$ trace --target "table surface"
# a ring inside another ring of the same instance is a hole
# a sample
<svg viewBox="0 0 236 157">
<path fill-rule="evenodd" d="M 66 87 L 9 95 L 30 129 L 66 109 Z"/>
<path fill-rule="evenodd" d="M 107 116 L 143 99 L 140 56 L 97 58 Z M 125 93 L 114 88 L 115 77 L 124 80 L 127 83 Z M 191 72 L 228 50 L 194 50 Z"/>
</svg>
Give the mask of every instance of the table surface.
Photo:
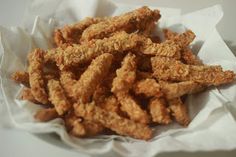
<svg viewBox="0 0 236 157">
<path fill-rule="evenodd" d="M 65 157 L 63 156 L 78 157 L 88 157 L 88 155 L 78 153 L 73 151 L 69 149 L 65 149 L 51 144 L 43 140 L 45 135 L 37 136 L 33 135 L 26 132 L 12 129 L 6 129 L 0 128 L 0 156 L 5 157 L 22 157 L 32 155 L 35 157 L 50 156 Z M 194 0 L 155 0 L 135 1 L 131 0 L 127 2 L 127 0 L 113 0 L 116 1 L 132 4 L 153 5 L 163 6 L 164 7 L 181 8 L 184 13 L 190 12 L 196 10 L 207 7 L 217 4 L 221 4 L 223 8 L 224 12 L 224 16 L 222 20 L 218 25 L 217 28 L 220 33 L 228 46 L 236 55 L 236 38 L 235 34 L 236 22 L 234 18 L 236 14 L 236 10 L 235 8 L 236 4 L 236 0 Z M 0 0 L 0 25 L 5 26 L 17 26 L 21 25 L 21 21 L 25 10 L 30 1 L 31 0 Z M 188 156 L 192 157 L 203 156 L 211 157 L 212 156 L 216 157 L 225 156 L 236 156 L 236 150 L 231 151 L 204 152 L 191 153 L 183 152 L 166 153 L 158 155 L 158 157 L 170 157 L 179 156 L 183 157 Z"/>
</svg>

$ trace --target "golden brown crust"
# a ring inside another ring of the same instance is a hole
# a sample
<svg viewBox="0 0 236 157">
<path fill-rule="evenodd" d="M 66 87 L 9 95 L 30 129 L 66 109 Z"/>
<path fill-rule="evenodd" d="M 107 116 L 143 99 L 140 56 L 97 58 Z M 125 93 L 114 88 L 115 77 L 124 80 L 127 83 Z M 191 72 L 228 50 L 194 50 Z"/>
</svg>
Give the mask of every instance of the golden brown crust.
<svg viewBox="0 0 236 157">
<path fill-rule="evenodd" d="M 61 71 L 60 78 L 60 82 L 62 86 L 65 91 L 66 95 L 70 98 L 75 101 L 74 96 L 72 92 L 72 90 L 75 83 L 76 85 L 77 80 L 75 78 L 75 74 L 74 76 L 73 72 L 69 71 Z"/>
<path fill-rule="evenodd" d="M 235 80 L 235 75 L 233 71 L 223 71 L 221 67 L 222 66 L 205 66 L 207 65 L 201 66 L 187 65 L 182 63 L 179 61 L 170 58 L 158 57 L 153 57 L 151 60 L 154 73 L 152 74 L 158 79 L 174 81 L 194 81 L 202 84 L 209 85 L 220 85 L 222 84 L 229 83 Z"/>
<path fill-rule="evenodd" d="M 191 94 L 199 92 L 204 90 L 205 88 L 204 86 L 200 84 L 193 81 L 187 81 L 176 83 L 170 83 L 162 81 L 159 81 L 160 87 L 161 85 L 161 90 L 164 94 L 167 99 L 171 99 L 176 98 L 182 96 L 186 94 Z"/>
<path fill-rule="evenodd" d="M 51 61 L 49 60 L 55 61 L 61 70 L 64 69 L 77 66 L 83 64 L 90 62 L 91 60 L 104 53 L 109 53 L 113 54 L 118 52 L 122 52 L 131 49 L 135 47 L 139 44 L 139 37 L 135 34 L 128 34 L 124 32 L 119 32 L 117 33 L 116 33 L 112 36 L 108 38 L 101 39 L 92 41 L 84 44 L 82 45 L 77 45 L 69 46 L 65 49 L 58 48 L 50 50 L 46 53 L 45 57 L 46 61 Z"/>
<path fill-rule="evenodd" d="M 54 33 L 54 41 L 57 46 L 61 46 L 66 43 L 67 44 L 76 44 L 80 43 L 80 38 L 84 30 L 93 24 L 99 23 L 100 22 L 104 20 L 103 18 L 96 18 L 88 17 L 76 23 L 71 25 L 67 25 L 60 29 L 56 29 Z"/>
<path fill-rule="evenodd" d="M 170 109 L 172 114 L 177 122 L 182 125 L 185 126 L 187 126 L 189 124 L 190 120 L 188 113 L 188 111 L 187 107 L 182 101 L 180 98 L 176 98 L 168 100 L 169 106 Z"/>
<path fill-rule="evenodd" d="M 86 119 L 100 123 L 106 127 L 112 130 L 121 135 L 131 136 L 131 137 L 139 139 L 147 140 L 151 139 L 152 135 L 152 130 L 147 126 L 143 124 L 137 123 L 134 122 L 128 119 L 121 117 L 117 114 L 113 112 L 108 112 L 95 105 L 94 103 L 89 103 L 91 104 L 75 104 L 74 106 L 75 110 L 75 114 L 81 116 Z"/>
<path fill-rule="evenodd" d="M 21 99 L 23 100 L 27 100 L 34 103 L 38 104 L 39 102 L 36 100 L 35 99 L 32 93 L 30 88 L 25 87 L 25 88 L 22 89 L 21 94 Z"/>
<path fill-rule="evenodd" d="M 161 88 L 159 84 L 154 80 L 156 79 L 151 79 L 147 78 L 149 79 L 144 79 L 136 82 L 133 87 L 133 92 L 134 90 L 135 94 L 143 94 L 148 97 L 152 97 L 153 96 L 157 97 L 161 97 L 163 94 L 161 90 Z"/>
<path fill-rule="evenodd" d="M 89 137 L 97 135 L 103 131 L 104 129 L 104 128 L 101 124 L 93 122 L 89 120 L 86 120 L 80 117 L 78 117 L 73 113 L 75 112 L 70 112 L 72 113 L 67 114 L 64 119 L 65 121 L 65 125 L 67 129 L 68 132 L 72 135 L 78 137 Z"/>
<path fill-rule="evenodd" d="M 120 16 L 113 17 L 106 20 L 97 24 L 95 24 L 91 26 L 83 32 L 81 39 L 82 42 L 86 42 L 91 40 L 92 39 L 101 39 L 108 36 L 113 33 L 117 31 L 123 31 L 132 32 L 138 30 L 142 31 L 143 30 L 147 30 L 147 28 L 146 27 L 157 21 L 160 17 L 160 12 L 157 10 L 152 11 L 147 7 L 142 7 L 130 12 L 126 13 Z"/>
<path fill-rule="evenodd" d="M 110 54 L 106 53 L 102 55 L 93 60 L 91 64 L 87 69 L 81 76 L 79 80 L 74 85 L 71 92 L 73 93 L 74 97 L 78 101 L 85 103 L 89 102 L 90 98 L 94 92 L 98 84 L 99 85 L 103 79 L 107 74 L 111 65 L 113 58 L 114 57 Z"/>
<path fill-rule="evenodd" d="M 117 70 L 116 69 L 116 73 L 117 77 L 113 79 L 112 87 L 111 91 L 115 93 L 117 93 L 121 91 L 128 91 L 132 86 L 136 78 L 136 67 L 137 69 L 136 60 L 136 56 L 134 54 L 130 53 L 128 53 L 125 57 L 122 62 L 122 67 Z"/>
<path fill-rule="evenodd" d="M 28 72 L 22 71 L 18 71 L 14 72 L 11 76 L 11 79 L 15 81 L 16 83 L 20 83 L 26 86 L 29 86 L 29 76 Z"/>
<path fill-rule="evenodd" d="M 59 81 L 54 80 L 50 80 L 49 79 L 47 87 L 48 86 L 49 95 L 49 99 L 53 105 L 54 105 L 56 110 L 59 115 L 62 115 L 69 111 L 71 109 L 72 105 L 67 98 L 62 87 L 61 86 Z"/>
<path fill-rule="evenodd" d="M 31 91 L 35 99 L 39 102 L 43 104 L 47 104 L 48 102 L 48 96 L 45 87 L 46 87 L 43 75 L 43 69 L 44 57 L 44 53 L 43 51 L 39 49 L 36 49 L 28 55 L 29 65 L 28 69 L 29 77 L 29 84 L 30 82 Z"/>
<path fill-rule="evenodd" d="M 164 99 L 162 98 L 155 98 L 151 99 L 148 107 L 149 107 L 150 112 L 152 119 L 152 121 L 160 124 L 168 124 L 172 122 L 169 112 L 170 112 L 166 105 L 166 103 Z"/>
<path fill-rule="evenodd" d="M 120 92 L 116 94 L 116 95 L 121 105 L 121 110 L 127 114 L 131 120 L 132 120 L 139 123 L 148 124 L 150 121 L 150 117 L 147 112 L 140 107 L 138 103 L 132 96 L 125 92 Z"/>
<path fill-rule="evenodd" d="M 34 116 L 34 118 L 38 121 L 42 122 L 46 122 L 54 119 L 59 117 L 55 108 L 49 108 L 47 109 L 42 109 L 38 110 Z"/>
<path fill-rule="evenodd" d="M 187 30 L 189 31 L 186 31 L 184 40 L 183 40 L 181 44 L 180 42 L 182 48 L 181 53 L 181 59 L 182 59 L 184 63 L 192 65 L 202 65 L 202 61 L 192 52 L 190 48 L 187 47 L 192 41 L 195 37 L 195 36 L 192 31 Z M 177 38 L 181 35 L 177 35 L 179 34 L 168 29 L 165 29 L 163 30 L 165 38 L 168 40 L 173 40 L 178 42 L 179 39 Z"/>
</svg>

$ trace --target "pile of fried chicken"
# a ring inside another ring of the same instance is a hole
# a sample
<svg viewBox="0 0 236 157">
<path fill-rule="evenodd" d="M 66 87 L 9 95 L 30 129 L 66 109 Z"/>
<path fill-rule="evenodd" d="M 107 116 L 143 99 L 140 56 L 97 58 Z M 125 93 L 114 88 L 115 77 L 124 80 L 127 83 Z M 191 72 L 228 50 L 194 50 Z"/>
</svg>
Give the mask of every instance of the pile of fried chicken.
<svg viewBox="0 0 236 157">
<path fill-rule="evenodd" d="M 181 125 L 186 126 L 190 123 L 187 106 L 183 101 L 183 96 L 203 91 L 210 86 L 217 86 L 235 81 L 235 73 L 232 71 L 223 71 L 221 66 L 212 66 L 204 65 L 198 57 L 194 55 L 189 46 L 196 36 L 190 29 L 181 34 L 166 29 L 162 30 L 165 38 L 163 42 L 158 36 L 153 33 L 161 16 L 159 10 L 152 10 L 147 7 L 142 7 L 119 16 L 99 18 L 88 18 L 71 25 L 67 25 L 60 29 L 56 29 L 54 33 L 55 48 L 47 50 L 37 49 L 28 54 L 28 67 L 27 71 L 18 71 L 12 74 L 12 78 L 15 82 L 23 84 L 25 86 L 21 92 L 21 98 L 43 106 L 35 115 L 36 121 L 45 122 L 58 118 L 63 119 L 65 127 L 70 134 L 77 137 L 89 137 L 101 134 L 116 134 L 133 137 L 137 139 L 148 140 L 152 138 L 154 129 L 150 126 L 161 125 L 166 125 L 175 121 Z"/>
</svg>

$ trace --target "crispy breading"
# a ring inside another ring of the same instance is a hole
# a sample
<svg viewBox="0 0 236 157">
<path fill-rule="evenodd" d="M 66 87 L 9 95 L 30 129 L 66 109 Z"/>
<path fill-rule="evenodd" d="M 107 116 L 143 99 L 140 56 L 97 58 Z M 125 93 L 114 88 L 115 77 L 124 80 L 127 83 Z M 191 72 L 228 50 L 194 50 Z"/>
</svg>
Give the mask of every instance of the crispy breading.
<svg viewBox="0 0 236 157">
<path fill-rule="evenodd" d="M 23 100 L 27 100 L 34 103 L 38 104 L 39 102 L 36 100 L 35 99 L 32 93 L 30 88 L 25 87 L 25 88 L 22 89 L 21 94 L 21 99 Z"/>
<path fill-rule="evenodd" d="M 122 67 L 120 69 L 116 70 L 116 73 L 117 77 L 113 79 L 112 87 L 111 91 L 114 93 L 117 93 L 121 91 L 126 91 L 130 89 L 136 78 L 136 67 L 137 69 L 136 60 L 136 56 L 134 54 L 130 53 L 128 53 L 125 57 L 122 62 Z"/>
<path fill-rule="evenodd" d="M 182 125 L 185 126 L 187 126 L 189 124 L 190 120 L 188 113 L 188 110 L 186 105 L 182 102 L 181 98 L 175 98 L 173 99 L 169 99 L 169 100 L 167 99 L 169 105 L 169 109 L 170 109 L 172 114 L 177 122 Z"/>
<path fill-rule="evenodd" d="M 219 85 L 232 82 L 235 80 L 235 74 L 234 72 L 229 70 L 225 71 L 222 70 L 221 66 L 213 66 L 201 65 L 203 66 L 188 65 L 184 64 L 179 61 L 170 58 L 160 57 L 153 57 L 151 60 L 152 64 L 152 68 L 154 72 L 152 75 L 158 79 L 174 81 L 194 81 L 202 84 L 209 85 Z"/>
<path fill-rule="evenodd" d="M 99 85 L 108 73 L 111 65 L 112 64 L 113 56 L 110 54 L 106 53 L 104 54 L 103 54 L 94 59 L 87 69 L 81 76 L 79 80 L 73 86 L 72 91 L 71 91 L 75 99 L 76 97 L 77 101 L 79 101 L 85 103 L 89 102 L 89 101 L 97 86 L 98 85 Z"/>
<path fill-rule="evenodd" d="M 187 81 L 175 83 L 170 83 L 162 81 L 159 81 L 160 86 L 162 91 L 167 99 L 171 99 L 176 98 L 182 96 L 186 94 L 191 94 L 199 92 L 204 90 L 205 88 L 204 86 L 200 84 L 193 81 Z"/>
<path fill-rule="evenodd" d="M 65 121 L 65 125 L 70 134 L 77 137 L 89 137 L 97 135 L 103 131 L 104 129 L 104 128 L 101 124 L 92 122 L 93 121 L 82 119 L 81 117 L 77 117 L 74 113 L 75 112 L 70 112 L 72 113 L 67 114 L 64 119 Z"/>
<path fill-rule="evenodd" d="M 43 104 L 47 104 L 48 102 L 48 96 L 46 90 L 46 86 L 45 81 L 43 75 L 44 54 L 44 53 L 45 52 L 39 49 L 36 49 L 28 55 L 29 66 L 28 69 L 29 77 L 29 81 L 31 89 L 31 91 L 35 99 L 39 102 Z"/>
<path fill-rule="evenodd" d="M 127 114 L 131 120 L 132 120 L 139 123 L 148 124 L 150 121 L 150 117 L 147 112 L 140 107 L 138 103 L 132 96 L 125 92 L 118 92 L 116 95 L 121 105 L 121 110 Z"/>
<path fill-rule="evenodd" d="M 157 97 L 161 97 L 163 94 L 161 90 L 161 86 L 157 83 L 155 79 L 151 79 L 147 78 L 149 79 L 144 79 L 136 82 L 133 87 L 133 89 L 136 95 L 137 94 L 143 94 L 148 97 L 152 97 L 153 96 Z"/>
<path fill-rule="evenodd" d="M 143 41 L 143 44 L 140 50 L 143 54 L 150 55 L 154 55 L 158 56 L 169 57 L 177 59 L 180 59 L 180 54 L 181 46 L 180 48 L 179 44 L 172 40 L 168 40 L 164 42 L 160 43 L 153 43 L 150 39 L 142 37 L 141 37 Z"/>
<path fill-rule="evenodd" d="M 76 23 L 71 25 L 67 25 L 60 29 L 56 29 L 54 33 L 54 41 L 57 46 L 60 46 L 66 43 L 67 44 L 76 44 L 80 43 L 80 38 L 84 30 L 93 24 L 99 23 L 100 22 L 104 20 L 104 18 L 100 18 L 98 17 L 96 18 L 88 17 Z"/>
<path fill-rule="evenodd" d="M 146 29 L 146 27 L 157 21 L 161 16 L 159 10 L 151 10 L 147 7 L 146 6 L 139 8 L 131 12 L 129 12 L 119 16 L 112 17 L 102 22 L 93 25 L 86 29 L 83 33 L 81 39 L 82 42 L 86 42 L 91 40 L 92 39 L 101 39 L 108 36 L 113 33 L 118 31 L 122 31 L 133 32 L 137 30 L 141 31 Z"/>
<path fill-rule="evenodd" d="M 29 87 L 29 73 L 24 71 L 18 71 L 14 72 L 11 76 L 12 80 L 13 80 L 18 83 L 20 83 L 27 87 Z M 46 82 L 51 79 L 56 79 L 59 77 L 55 74 L 57 73 L 49 72 L 45 72 L 44 74 L 44 78 Z"/>
<path fill-rule="evenodd" d="M 181 58 L 184 62 L 184 63 L 192 65 L 202 65 L 202 61 L 192 52 L 190 48 L 187 47 L 192 41 L 193 40 L 195 36 L 194 36 L 193 32 L 190 31 L 189 33 L 188 30 L 185 34 L 186 38 L 185 39 L 186 42 L 184 42 L 182 43 L 183 47 L 181 51 Z M 172 39 L 176 41 L 178 41 L 178 33 L 172 31 L 168 29 L 164 29 L 164 31 L 163 29 L 164 35 L 167 40 L 171 40 Z"/>
<path fill-rule="evenodd" d="M 72 105 L 69 101 L 65 94 L 63 89 L 62 86 L 61 86 L 59 81 L 53 80 L 49 80 L 47 85 L 48 87 L 49 95 L 49 99 L 51 102 L 55 107 L 55 108 L 59 115 L 62 115 L 69 111 L 71 109 Z"/>
<path fill-rule="evenodd" d="M 105 110 L 110 112 L 114 112 L 118 114 L 120 113 L 120 104 L 116 97 L 114 95 L 110 95 L 112 96 L 105 97 L 103 102 L 99 102 L 101 103 L 96 105 L 100 106 L 102 109 L 106 109 Z"/>
<path fill-rule="evenodd" d="M 134 82 L 136 78 L 136 57 L 134 54 L 128 53 L 125 57 L 122 62 L 122 66 L 116 71 L 117 77 L 113 79 L 112 87 L 111 91 L 116 95 L 121 105 L 121 110 L 127 113 L 130 118 L 131 119 L 137 122 L 144 123 L 148 123 L 149 121 L 149 117 L 146 111 L 142 110 L 142 109 L 134 99 L 129 95 L 129 91 L 132 87 L 132 85 Z"/>
<path fill-rule="evenodd" d="M 75 74 L 74 76 L 73 72 L 69 71 L 61 71 L 60 78 L 60 82 L 62 86 L 65 91 L 66 95 L 70 98 L 75 101 L 74 94 L 73 96 L 72 90 L 74 85 L 76 84 L 77 80 L 75 78 Z"/>
<path fill-rule="evenodd" d="M 152 135 L 152 130 L 146 125 L 138 123 L 136 123 L 128 119 L 121 117 L 117 114 L 113 112 L 107 112 L 106 110 L 102 109 L 94 104 L 95 103 L 92 103 L 88 104 L 74 104 L 75 114 L 81 116 L 85 119 L 97 122 L 121 135 L 131 136 L 131 137 L 139 139 L 147 140 L 151 139 Z"/>
<path fill-rule="evenodd" d="M 191 30 L 188 30 L 183 33 L 179 34 L 173 38 L 169 40 L 173 40 L 181 46 L 181 48 L 184 48 L 190 45 L 190 43 L 194 40 L 196 36 L 195 35 Z"/>
<path fill-rule="evenodd" d="M 65 49 L 64 50 L 59 47 L 60 48 L 53 49 L 48 51 L 45 56 L 46 61 L 51 61 L 49 60 L 56 61 L 56 62 L 58 66 L 61 70 L 66 68 L 73 67 L 83 64 L 87 63 L 98 56 L 104 53 L 109 53 L 113 54 L 118 52 L 122 52 L 133 48 L 137 46 L 140 42 L 139 36 L 136 35 L 138 34 L 128 34 L 124 32 L 119 32 L 117 33 L 116 33 L 112 36 L 108 38 L 101 39 L 92 41 L 85 44 L 69 46 Z"/>
<path fill-rule="evenodd" d="M 110 88 L 107 88 L 109 87 L 102 85 L 104 84 L 99 84 L 96 88 L 93 94 L 93 99 L 92 97 L 93 101 L 97 104 L 100 104 L 104 102 L 105 98 L 109 96 L 110 94 Z"/>
<path fill-rule="evenodd" d="M 194 54 L 193 53 L 191 49 L 187 47 L 188 48 L 183 48 L 181 51 L 181 57 L 184 63 L 191 65 L 203 65 L 202 61 Z"/>
<path fill-rule="evenodd" d="M 168 124 L 172 122 L 169 111 L 169 109 L 167 108 L 165 100 L 162 98 L 153 98 L 150 100 L 149 107 L 148 105 L 149 109 L 152 119 L 152 121 L 160 124 Z"/>
<path fill-rule="evenodd" d="M 175 32 L 170 30 L 171 29 L 163 29 L 164 36 L 166 40 L 170 40 L 174 38 L 179 34 Z"/>
<path fill-rule="evenodd" d="M 18 71 L 14 72 L 11 76 L 11 79 L 15 81 L 16 83 L 20 83 L 26 86 L 29 86 L 29 76 L 28 72 L 22 71 Z"/>
<path fill-rule="evenodd" d="M 34 116 L 34 118 L 38 121 L 42 122 L 46 122 L 54 119 L 59 117 L 59 116 L 55 108 L 49 108 L 45 109 L 42 109 L 38 110 Z"/>
</svg>

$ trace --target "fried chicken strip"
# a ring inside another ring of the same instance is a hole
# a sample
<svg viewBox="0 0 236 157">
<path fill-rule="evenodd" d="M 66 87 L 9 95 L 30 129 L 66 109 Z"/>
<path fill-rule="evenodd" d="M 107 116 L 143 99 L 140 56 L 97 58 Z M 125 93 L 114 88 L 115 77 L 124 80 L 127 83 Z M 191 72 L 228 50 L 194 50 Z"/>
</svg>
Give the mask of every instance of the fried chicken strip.
<svg viewBox="0 0 236 157">
<path fill-rule="evenodd" d="M 46 87 L 43 75 L 43 69 L 44 57 L 44 53 L 43 51 L 39 49 L 36 49 L 28 55 L 29 66 L 28 69 L 29 77 L 29 81 L 31 89 L 31 91 L 35 99 L 39 102 L 43 104 L 47 104 L 48 102 L 48 96 L 45 87 Z"/>
<path fill-rule="evenodd" d="M 135 93 L 136 94 L 143 94 L 147 97 L 160 97 L 164 95 L 167 99 L 171 99 L 182 96 L 186 94 L 191 94 L 199 92 L 205 89 L 203 85 L 200 84 L 193 81 L 187 81 L 176 83 L 172 83 L 161 81 L 160 80 L 158 84 L 155 79 L 145 79 L 138 81 L 134 84 L 133 89 L 133 90 Z"/>
<path fill-rule="evenodd" d="M 42 122 L 46 122 L 54 119 L 59 117 L 59 116 L 55 108 L 49 108 L 45 109 L 42 109 L 38 110 L 34 116 L 34 118 L 38 121 Z"/>
<path fill-rule="evenodd" d="M 137 94 L 143 94 L 148 97 L 152 97 L 153 96 L 157 97 L 161 97 L 163 94 L 161 90 L 161 88 L 159 84 L 153 79 L 151 79 L 147 78 L 149 79 L 144 79 L 136 82 L 133 87 L 134 92 Z"/>
<path fill-rule="evenodd" d="M 16 83 L 20 83 L 27 87 L 29 86 L 29 73 L 24 71 L 18 71 L 14 72 L 11 76 L 11 79 L 15 81 Z M 51 79 L 57 79 L 57 75 L 56 74 L 51 72 L 47 72 L 47 73 L 45 72 L 44 78 L 46 82 Z"/>
<path fill-rule="evenodd" d="M 204 90 L 205 88 L 204 86 L 200 84 L 193 81 L 187 81 L 176 83 L 170 83 L 162 81 L 159 81 L 160 86 L 162 91 L 167 99 L 171 99 L 176 98 L 182 96 L 186 94 L 193 94 Z"/>
<path fill-rule="evenodd" d="M 23 88 L 23 90 L 21 92 L 21 99 L 23 100 L 27 100 L 34 103 L 38 104 L 39 102 L 36 100 L 35 99 L 32 93 L 30 88 L 25 88 L 27 87 Z"/>
<path fill-rule="evenodd" d="M 97 123 L 95 123 L 89 120 L 85 120 L 80 117 L 78 117 L 73 113 L 75 112 L 72 112 L 67 115 L 66 115 L 64 119 L 65 121 L 65 125 L 69 133 L 74 136 L 79 137 L 89 137 L 97 135 L 103 131 L 104 129 L 104 128 L 101 124 Z"/>
<path fill-rule="evenodd" d="M 165 41 L 166 42 L 158 43 L 153 43 L 150 39 L 140 36 L 140 39 L 141 37 L 143 41 L 143 45 L 141 48 L 141 52 L 145 54 L 151 55 L 155 55 L 160 56 L 169 57 L 177 59 L 180 59 L 181 55 L 180 53 L 181 49 L 185 48 L 194 40 L 195 36 L 195 34 L 191 31 L 189 30 L 185 32 L 176 36 L 175 37 Z"/>
<path fill-rule="evenodd" d="M 93 24 L 99 23 L 100 22 L 104 20 L 103 18 L 96 18 L 88 17 L 83 20 L 71 25 L 67 25 L 60 29 L 56 29 L 54 33 L 54 41 L 57 46 L 60 46 L 66 43 L 72 44 L 76 44 L 80 43 L 80 38 L 84 30 Z"/>
<path fill-rule="evenodd" d="M 158 21 L 161 16 L 159 10 L 155 10 L 153 11 L 149 9 L 150 8 L 144 6 L 144 7 L 139 8 L 131 12 L 126 13 L 120 16 L 113 17 L 108 19 L 104 21 L 93 25 L 86 29 L 83 33 L 81 39 L 82 42 L 86 42 L 91 40 L 92 39 L 102 39 L 106 37 L 115 32 L 120 31 L 135 32 L 133 31 L 139 30 L 141 31 L 146 29 L 146 27 L 150 25 L 154 22 Z"/>
<path fill-rule="evenodd" d="M 90 98 L 94 92 L 97 86 L 98 85 L 102 82 L 103 78 L 108 74 L 110 67 L 112 63 L 113 57 L 111 54 L 106 53 L 99 56 L 95 59 L 92 62 L 87 69 L 81 76 L 79 80 L 73 86 L 72 91 L 71 91 L 75 99 L 79 100 L 81 102 L 85 103 L 89 102 Z"/>
<path fill-rule="evenodd" d="M 70 110 L 72 106 L 68 99 L 67 98 L 61 85 L 60 86 L 60 82 L 55 80 L 49 80 L 47 85 L 48 87 L 49 95 L 49 99 L 53 105 L 54 105 L 56 110 L 59 115 L 63 115 L 64 114 Z"/>
<path fill-rule="evenodd" d="M 136 71 L 137 67 L 136 62 L 136 56 L 134 54 L 130 53 L 128 53 L 125 57 L 122 62 L 122 67 L 115 71 L 117 76 L 118 77 L 114 78 L 111 91 L 114 93 L 122 92 L 124 91 L 128 91 L 132 86 L 136 78 Z"/>
<path fill-rule="evenodd" d="M 148 107 L 149 107 L 150 112 L 152 119 L 153 122 L 156 122 L 160 124 L 168 124 L 172 122 L 169 112 L 170 112 L 166 105 L 166 103 L 164 99 L 162 98 L 154 98 L 152 99 L 151 99 Z"/>
<path fill-rule="evenodd" d="M 129 95 L 129 89 L 132 88 L 132 84 L 133 84 L 136 78 L 136 57 L 134 54 L 128 53 L 122 62 L 122 64 L 121 68 L 116 71 L 117 76 L 113 81 L 112 87 L 111 91 L 116 95 L 121 105 L 121 110 L 127 113 L 130 118 L 131 119 L 137 122 L 144 123 L 148 123 L 149 121 L 149 117 L 147 113 L 141 108 L 133 98 L 133 97 Z"/>
<path fill-rule="evenodd" d="M 211 66 L 201 65 L 203 66 L 188 65 L 184 64 L 179 61 L 170 58 L 160 57 L 153 57 L 151 60 L 152 64 L 152 68 L 154 72 L 153 76 L 159 79 L 165 80 L 178 81 L 193 81 L 206 85 L 219 85 L 229 83 L 235 80 L 235 74 L 234 72 L 229 70 L 225 71 L 222 70 L 221 66 Z"/>
<path fill-rule="evenodd" d="M 78 45 L 68 46 L 68 47 L 64 49 L 58 48 L 50 50 L 45 54 L 46 61 L 56 61 L 57 64 L 60 69 L 65 69 L 70 67 L 74 67 L 78 65 L 84 64 L 90 61 L 100 55 L 104 53 L 109 53 L 113 54 L 117 52 L 122 52 L 133 48 L 137 46 L 140 42 L 139 36 L 136 34 L 128 34 L 124 32 L 119 32 L 108 38 L 101 39 L 92 41 L 82 45 Z"/>
<path fill-rule="evenodd" d="M 139 139 L 147 140 L 151 139 L 152 135 L 152 130 L 146 125 L 138 123 L 136 123 L 128 119 L 121 117 L 117 114 L 113 112 L 107 112 L 106 110 L 102 109 L 94 104 L 95 103 L 91 103 L 89 104 L 76 104 L 74 105 L 75 113 L 76 115 L 81 116 L 85 119 L 97 122 L 112 130 L 121 135 L 131 136 L 131 137 Z"/>
<path fill-rule="evenodd" d="M 172 114 L 178 123 L 184 126 L 187 126 L 189 124 L 190 120 L 188 113 L 188 110 L 186 105 L 184 104 L 180 98 L 173 98 L 175 99 L 171 99 L 167 100 L 169 104 L 169 108 L 170 108 Z"/>
<path fill-rule="evenodd" d="M 65 91 L 66 95 L 73 100 L 76 101 L 72 92 L 73 86 L 76 84 L 77 80 L 75 78 L 75 74 L 74 76 L 73 72 L 69 71 L 63 71 L 65 70 L 61 71 L 60 78 L 60 82 L 62 86 Z"/>
<path fill-rule="evenodd" d="M 121 110 L 126 113 L 127 113 L 130 119 L 136 122 L 144 124 L 148 124 L 150 122 L 150 118 L 147 112 L 140 107 L 138 103 L 132 96 L 125 92 L 118 92 L 116 95 L 121 105 Z"/>
<path fill-rule="evenodd" d="M 20 83 L 26 86 L 29 86 L 29 74 L 27 72 L 23 71 L 18 71 L 14 72 L 11 76 L 11 79 L 17 83 Z"/>
<path fill-rule="evenodd" d="M 195 37 L 191 31 L 187 32 L 185 36 L 187 36 L 183 42 L 182 40 L 182 44 L 181 44 L 183 48 L 182 47 L 181 54 L 181 58 L 184 62 L 184 63 L 192 65 L 202 65 L 202 61 L 193 53 L 189 47 L 187 47 L 192 41 L 194 38 Z M 168 40 L 173 40 L 178 41 L 178 36 L 179 36 L 181 35 L 177 35 L 179 34 L 168 29 L 165 29 L 163 30 L 165 38 Z M 189 35 L 189 39 L 188 37 Z"/>
</svg>

